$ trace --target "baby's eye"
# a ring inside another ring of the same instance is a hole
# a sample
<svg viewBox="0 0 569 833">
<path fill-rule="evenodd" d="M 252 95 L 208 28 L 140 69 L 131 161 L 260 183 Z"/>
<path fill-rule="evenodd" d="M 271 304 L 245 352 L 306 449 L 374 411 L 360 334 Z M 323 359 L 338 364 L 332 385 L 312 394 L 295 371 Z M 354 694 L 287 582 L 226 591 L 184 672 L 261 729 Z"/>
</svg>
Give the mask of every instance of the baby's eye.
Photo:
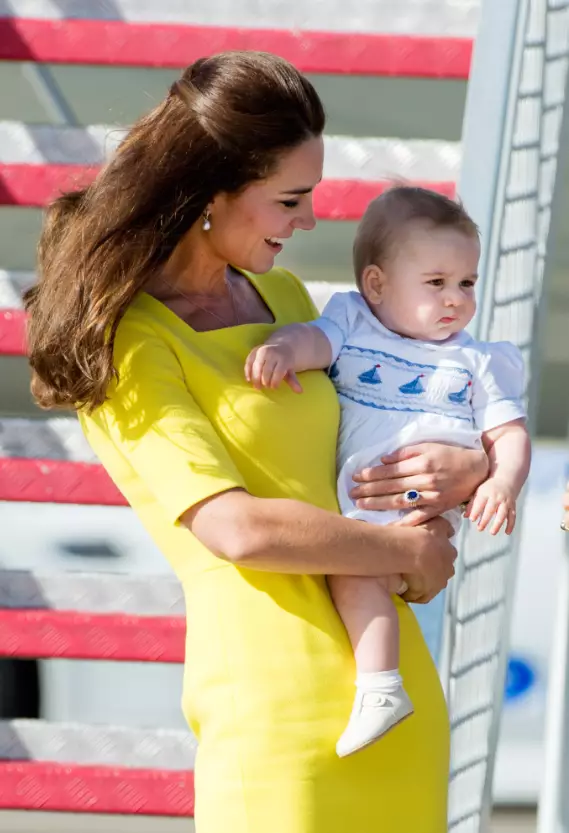
<svg viewBox="0 0 569 833">
<path fill-rule="evenodd" d="M 429 281 L 427 282 L 431 285 L 432 285 L 436 287 L 440 287 L 444 285 L 444 280 L 441 278 L 436 278 Z"/>
<path fill-rule="evenodd" d="M 461 282 L 461 286 L 465 287 L 470 288 L 474 287 L 475 283 L 475 281 L 471 279 L 466 279 L 462 281 Z"/>
<path fill-rule="evenodd" d="M 282 201 L 282 205 L 290 209 L 296 208 L 299 205 L 298 200 L 284 200 L 286 201 Z"/>
</svg>

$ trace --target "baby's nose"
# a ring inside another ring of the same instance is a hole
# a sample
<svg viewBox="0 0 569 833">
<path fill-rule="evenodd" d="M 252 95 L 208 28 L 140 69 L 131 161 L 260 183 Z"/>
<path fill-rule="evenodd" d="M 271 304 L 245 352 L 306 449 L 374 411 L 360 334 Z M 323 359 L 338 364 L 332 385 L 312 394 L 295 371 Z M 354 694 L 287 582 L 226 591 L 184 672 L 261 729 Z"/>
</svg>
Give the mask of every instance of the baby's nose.
<svg viewBox="0 0 569 833">
<path fill-rule="evenodd" d="M 445 304 L 448 306 L 456 306 L 460 305 L 461 301 L 461 297 L 459 291 L 450 290 L 446 293 L 445 300 Z"/>
</svg>

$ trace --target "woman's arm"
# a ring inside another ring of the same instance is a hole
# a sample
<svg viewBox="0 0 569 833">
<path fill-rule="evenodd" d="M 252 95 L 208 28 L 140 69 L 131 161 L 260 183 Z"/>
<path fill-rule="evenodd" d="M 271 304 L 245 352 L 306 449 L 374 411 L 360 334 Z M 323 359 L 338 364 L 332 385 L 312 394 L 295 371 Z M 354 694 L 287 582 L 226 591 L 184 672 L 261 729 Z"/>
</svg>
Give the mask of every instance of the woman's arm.
<svg viewBox="0 0 569 833">
<path fill-rule="evenodd" d="M 455 551 L 449 542 L 450 526 L 438 521 L 425 529 L 409 530 L 377 529 L 357 521 L 351 521 L 298 501 L 255 498 L 247 494 L 245 482 L 215 429 L 188 390 L 184 374 L 175 353 L 144 319 L 123 322 L 115 341 L 115 359 L 119 377 L 106 402 L 91 414 L 80 414 L 85 436 L 128 499 L 133 471 L 145 485 L 167 522 L 174 524 L 182 519 L 211 552 L 242 567 L 279 572 L 337 573 L 388 576 L 409 572 L 410 599 L 426 600 L 444 587 L 453 571 Z M 129 478 L 125 478 L 124 459 L 130 468 Z M 120 462 L 115 450 L 120 448 Z"/>
<path fill-rule="evenodd" d="M 352 494 L 359 508 L 376 510 L 399 509 L 408 507 L 403 497 L 406 490 L 415 489 L 421 493 L 420 507 L 408 514 L 402 524 L 411 525 L 421 523 L 469 500 L 476 489 L 488 476 L 489 462 L 485 451 L 468 449 L 437 443 L 424 443 L 402 449 L 383 458 L 384 464 L 364 470 L 354 477 L 355 485 Z"/>
<path fill-rule="evenodd" d="M 411 601 L 428 601 L 444 588 L 454 572 L 455 549 L 448 541 L 453 529 L 442 519 L 414 529 L 394 526 L 380 527 L 343 517 L 296 500 L 255 498 L 243 490 L 235 489 L 214 496 L 193 507 L 181 516 L 181 520 L 211 552 L 243 568 L 299 574 L 382 576 L 403 576 L 410 588 L 405 597 Z"/>
</svg>

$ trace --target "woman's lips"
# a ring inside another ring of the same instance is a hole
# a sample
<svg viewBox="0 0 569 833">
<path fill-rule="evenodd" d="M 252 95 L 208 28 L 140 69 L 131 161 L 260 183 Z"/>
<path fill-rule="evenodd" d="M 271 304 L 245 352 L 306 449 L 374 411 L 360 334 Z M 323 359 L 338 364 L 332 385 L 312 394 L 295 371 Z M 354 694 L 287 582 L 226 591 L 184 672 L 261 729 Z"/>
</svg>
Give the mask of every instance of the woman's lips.
<svg viewBox="0 0 569 833">
<path fill-rule="evenodd" d="M 271 237 L 264 240 L 273 252 L 277 253 L 281 251 L 283 247 L 284 241 L 282 238 Z"/>
</svg>

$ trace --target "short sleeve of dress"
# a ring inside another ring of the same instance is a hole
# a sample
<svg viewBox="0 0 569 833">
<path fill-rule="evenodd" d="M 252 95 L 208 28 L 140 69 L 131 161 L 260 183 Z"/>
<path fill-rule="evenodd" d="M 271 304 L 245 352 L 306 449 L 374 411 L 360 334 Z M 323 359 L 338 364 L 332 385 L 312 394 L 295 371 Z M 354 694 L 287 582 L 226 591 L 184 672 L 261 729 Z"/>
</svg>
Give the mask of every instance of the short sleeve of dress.
<svg viewBox="0 0 569 833">
<path fill-rule="evenodd" d="M 190 393 L 176 356 L 167 343 L 150 327 L 141 322 L 128 323 L 123 321 L 117 333 L 115 344 L 115 363 L 119 376 L 118 382 L 111 385 L 107 401 L 90 415 L 79 414 L 87 440 L 93 439 L 92 445 L 97 450 L 97 435 L 104 435 L 141 479 L 160 505 L 169 521 L 174 524 L 185 511 L 207 498 L 232 488 L 244 488 L 244 481 L 219 436 Z"/>
<path fill-rule="evenodd" d="M 332 362 L 337 359 L 342 347 L 346 342 L 353 326 L 354 316 L 354 293 L 348 292 L 334 294 L 324 308 L 321 316 L 310 324 L 319 328 L 327 338 L 330 343 L 332 354 Z"/>
<path fill-rule="evenodd" d="M 475 425 L 483 432 L 512 421 L 525 418 L 527 413 L 524 404 L 524 362 L 519 349 L 509 342 L 498 342 L 484 345 L 484 351 L 479 364 L 477 374 L 473 381 L 472 401 Z"/>
</svg>

